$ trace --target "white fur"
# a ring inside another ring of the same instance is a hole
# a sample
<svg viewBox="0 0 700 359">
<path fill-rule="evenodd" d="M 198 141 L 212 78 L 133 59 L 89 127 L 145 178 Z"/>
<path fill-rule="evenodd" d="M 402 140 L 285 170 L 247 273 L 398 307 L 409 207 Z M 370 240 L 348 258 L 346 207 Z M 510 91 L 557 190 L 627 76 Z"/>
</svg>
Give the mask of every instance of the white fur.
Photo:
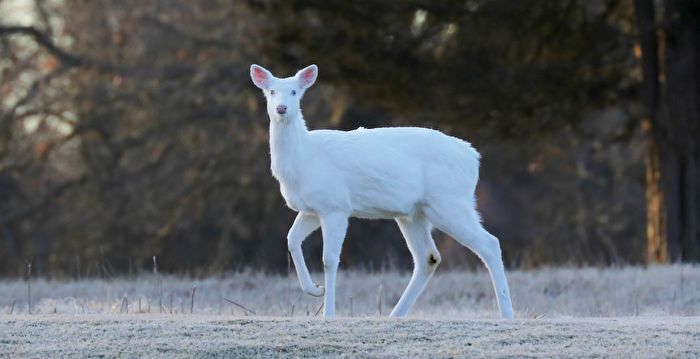
<svg viewBox="0 0 700 359">
<path fill-rule="evenodd" d="M 432 225 L 443 231 L 476 253 L 484 262 L 490 273 L 502 318 L 513 318 L 513 311 L 498 240 L 482 227 L 475 205 L 475 188 L 477 183 L 480 155 L 469 143 L 431 129 L 407 127 L 397 128 L 358 129 L 353 131 L 308 130 L 300 110 L 300 98 L 316 79 L 318 71 L 315 64 L 305 68 L 292 77 L 279 79 L 258 65 L 251 65 L 252 81 L 265 93 L 270 121 L 270 144 L 273 176 L 279 181 L 281 192 L 288 206 L 299 213 L 288 235 L 288 245 L 303 291 L 315 296 L 324 295 L 324 315 L 330 317 L 335 315 L 335 282 L 341 249 L 350 217 L 396 220 L 412 254 L 415 266 L 411 281 L 391 314 L 398 317 L 405 316 L 426 285 L 441 260 L 431 236 Z M 323 261 L 325 272 L 325 288 L 312 282 L 301 251 L 302 242 L 320 226 L 323 234 Z M 285 105 L 288 111 L 281 116 L 277 111 L 279 105 Z"/>
</svg>

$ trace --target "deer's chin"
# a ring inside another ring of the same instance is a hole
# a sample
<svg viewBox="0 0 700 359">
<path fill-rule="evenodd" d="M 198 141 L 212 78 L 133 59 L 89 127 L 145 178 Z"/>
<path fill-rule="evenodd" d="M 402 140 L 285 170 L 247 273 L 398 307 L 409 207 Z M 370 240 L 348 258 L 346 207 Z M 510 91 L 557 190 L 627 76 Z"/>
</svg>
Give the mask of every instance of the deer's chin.
<svg viewBox="0 0 700 359">
<path fill-rule="evenodd" d="M 284 115 L 277 114 L 275 113 L 272 117 L 271 115 L 272 120 L 277 122 L 280 123 L 289 123 L 292 118 L 293 117 L 288 114 L 282 114 Z"/>
</svg>

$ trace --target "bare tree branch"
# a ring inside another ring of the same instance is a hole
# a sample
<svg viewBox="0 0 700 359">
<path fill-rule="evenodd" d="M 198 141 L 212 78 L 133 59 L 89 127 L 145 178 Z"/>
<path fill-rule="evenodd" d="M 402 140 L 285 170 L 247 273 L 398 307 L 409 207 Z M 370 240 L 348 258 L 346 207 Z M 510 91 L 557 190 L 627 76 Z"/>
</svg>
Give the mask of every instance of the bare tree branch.
<svg viewBox="0 0 700 359">
<path fill-rule="evenodd" d="M 24 35 L 32 37 L 35 41 L 60 61 L 63 66 L 67 68 L 78 67 L 91 67 L 102 71 L 111 72 L 126 72 L 127 69 L 121 66 L 109 63 L 99 62 L 92 59 L 72 54 L 56 46 L 52 39 L 44 33 L 40 31 L 34 26 L 12 26 L 0 25 L 0 36 Z"/>
<path fill-rule="evenodd" d="M 22 219 L 32 214 L 36 211 L 45 208 L 47 204 L 64 193 L 71 188 L 78 187 L 86 183 L 88 179 L 85 175 L 75 180 L 63 183 L 55 187 L 38 201 L 24 208 L 19 209 L 0 218 L 0 226 L 3 226 L 15 221 Z"/>
<path fill-rule="evenodd" d="M 52 40 L 48 36 L 32 26 L 4 26 L 0 25 L 0 36 L 21 35 L 26 35 L 31 37 L 38 43 L 63 63 L 64 66 L 70 67 L 81 66 L 89 64 L 91 61 L 71 54 L 56 46 Z"/>
</svg>

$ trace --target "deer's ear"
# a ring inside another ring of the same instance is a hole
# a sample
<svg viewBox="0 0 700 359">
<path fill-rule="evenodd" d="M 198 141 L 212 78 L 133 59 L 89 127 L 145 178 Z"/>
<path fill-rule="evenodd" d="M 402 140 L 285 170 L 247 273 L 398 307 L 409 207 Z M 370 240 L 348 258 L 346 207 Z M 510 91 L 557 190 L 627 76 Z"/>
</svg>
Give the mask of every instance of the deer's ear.
<svg viewBox="0 0 700 359">
<path fill-rule="evenodd" d="M 312 86 L 316 80 L 318 73 L 318 69 L 316 65 L 313 64 L 297 72 L 295 76 L 297 79 L 301 88 L 306 89 Z"/>
<path fill-rule="evenodd" d="M 273 76 L 269 71 L 259 65 L 253 64 L 250 68 L 250 75 L 253 82 L 257 87 L 264 90 L 269 88 L 270 83 Z"/>
</svg>

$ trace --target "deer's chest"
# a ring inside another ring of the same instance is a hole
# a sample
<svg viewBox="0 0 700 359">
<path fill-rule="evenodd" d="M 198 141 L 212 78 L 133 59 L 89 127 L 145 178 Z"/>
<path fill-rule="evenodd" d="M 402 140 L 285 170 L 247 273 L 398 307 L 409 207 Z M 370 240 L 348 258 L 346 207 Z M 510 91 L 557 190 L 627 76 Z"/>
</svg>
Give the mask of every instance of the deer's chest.
<svg viewBox="0 0 700 359">
<path fill-rule="evenodd" d="M 286 202 L 287 206 L 296 211 L 309 211 L 309 207 L 298 189 L 292 188 L 280 181 L 280 190 L 282 195 Z"/>
<path fill-rule="evenodd" d="M 280 185 L 280 191 L 287 204 L 287 206 L 296 211 L 301 211 L 309 209 L 307 202 L 302 195 L 302 186 L 304 182 L 302 179 L 302 173 L 303 169 L 296 166 L 294 161 L 279 161 L 279 158 L 274 158 L 272 165 L 272 171 L 273 175 L 278 181 Z"/>
</svg>

